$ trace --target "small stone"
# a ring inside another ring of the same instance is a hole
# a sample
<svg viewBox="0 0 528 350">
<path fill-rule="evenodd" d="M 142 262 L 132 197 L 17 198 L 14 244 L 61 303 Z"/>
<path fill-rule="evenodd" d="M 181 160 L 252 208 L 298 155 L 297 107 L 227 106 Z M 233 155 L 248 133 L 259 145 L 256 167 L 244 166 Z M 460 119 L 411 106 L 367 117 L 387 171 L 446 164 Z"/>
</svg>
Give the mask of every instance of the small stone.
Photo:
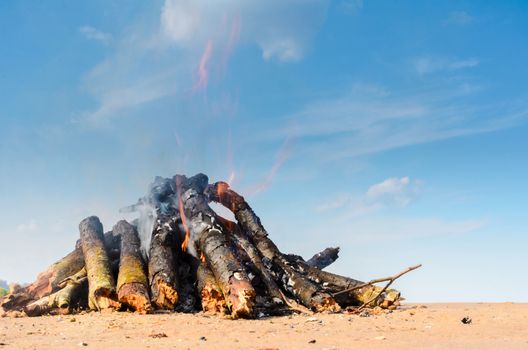
<svg viewBox="0 0 528 350">
<path fill-rule="evenodd" d="M 465 317 L 461 319 L 461 322 L 464 324 L 470 324 L 472 323 L 472 319 L 468 316 L 465 316 Z"/>
<path fill-rule="evenodd" d="M 361 317 L 369 317 L 370 315 L 368 311 L 366 310 L 364 310 L 360 312 L 359 315 Z"/>
<path fill-rule="evenodd" d="M 387 338 L 384 336 L 377 336 L 373 339 L 378 340 L 384 340 Z"/>
<path fill-rule="evenodd" d="M 75 317 L 71 317 L 73 318 L 70 318 L 70 322 L 76 322 L 76 318 Z"/>
<path fill-rule="evenodd" d="M 315 317 L 310 317 L 306 319 L 306 322 L 315 322 L 319 320 Z"/>
<path fill-rule="evenodd" d="M 77 345 L 82 346 L 87 346 L 89 345 L 85 342 L 81 342 Z"/>
<path fill-rule="evenodd" d="M 207 341 L 206 337 L 204 336 L 202 336 L 198 339 L 201 341 Z"/>
<path fill-rule="evenodd" d="M 169 337 L 164 333 L 153 333 L 149 335 L 149 337 L 154 338 L 164 338 Z"/>
<path fill-rule="evenodd" d="M 313 339 L 311 340 L 307 343 L 312 344 L 316 343 L 316 339 Z"/>
</svg>

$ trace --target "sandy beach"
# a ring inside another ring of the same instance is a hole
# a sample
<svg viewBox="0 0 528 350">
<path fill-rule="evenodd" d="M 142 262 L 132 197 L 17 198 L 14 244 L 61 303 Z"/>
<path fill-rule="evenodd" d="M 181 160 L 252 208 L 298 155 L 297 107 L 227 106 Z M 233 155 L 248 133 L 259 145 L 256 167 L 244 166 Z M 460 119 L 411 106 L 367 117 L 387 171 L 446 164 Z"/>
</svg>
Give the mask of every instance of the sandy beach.
<svg viewBox="0 0 528 350">
<path fill-rule="evenodd" d="M 80 348 L 101 349 L 298 349 L 477 349 L 528 349 L 528 304 L 506 303 L 454 304 L 410 304 L 390 313 L 365 316 L 342 314 L 325 315 L 321 314 L 263 318 L 256 320 L 230 320 L 198 314 L 192 315 L 184 314 L 139 315 L 127 313 L 89 313 L 84 315 L 52 316 L 33 318 L 0 318 L 0 349 L 76 349 Z M 460 321 L 466 316 L 472 319 L 468 325 Z"/>
</svg>

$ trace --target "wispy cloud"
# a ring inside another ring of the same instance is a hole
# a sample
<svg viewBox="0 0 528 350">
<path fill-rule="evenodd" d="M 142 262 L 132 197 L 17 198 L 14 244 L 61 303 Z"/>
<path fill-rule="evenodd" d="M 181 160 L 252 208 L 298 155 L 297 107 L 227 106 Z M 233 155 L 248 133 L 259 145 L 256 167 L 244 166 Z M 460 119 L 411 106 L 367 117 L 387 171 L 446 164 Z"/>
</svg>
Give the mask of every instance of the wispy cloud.
<svg viewBox="0 0 528 350">
<path fill-rule="evenodd" d="M 102 43 L 107 44 L 112 40 L 112 36 L 110 33 L 106 33 L 95 28 L 91 26 L 83 26 L 79 28 L 80 33 L 82 33 L 87 39 L 102 42 Z"/>
<path fill-rule="evenodd" d="M 415 58 L 412 62 L 415 70 L 418 74 L 423 75 L 439 72 L 450 72 L 459 70 L 467 68 L 472 68 L 477 66 L 481 63 L 477 58 L 459 59 L 452 59 L 443 57 L 425 56 L 421 57 Z"/>
<path fill-rule="evenodd" d="M 272 130 L 266 125 L 261 125 L 259 142 L 278 142 L 289 135 L 297 140 L 296 157 L 306 157 L 324 162 L 380 152 L 396 148 L 497 130 L 519 125 L 528 119 L 528 108 L 523 101 L 506 101 L 475 105 L 464 98 L 471 97 L 463 84 L 442 88 L 434 88 L 393 92 L 386 88 L 375 89 L 361 85 L 354 87 L 347 93 L 314 101 L 301 108 L 298 112 L 274 120 Z M 278 129 L 275 125 L 287 125 Z"/>
<path fill-rule="evenodd" d="M 32 219 L 30 221 L 26 223 L 22 223 L 18 225 L 17 226 L 16 228 L 17 232 L 24 233 L 35 232 L 38 228 L 38 226 L 36 220 Z"/>
<path fill-rule="evenodd" d="M 418 193 L 421 186 L 421 181 L 416 180 L 412 180 L 407 176 L 399 178 L 395 177 L 386 179 L 369 187 L 363 195 L 339 194 L 334 198 L 321 203 L 315 210 L 322 212 L 332 210 L 338 210 L 344 213 L 344 217 L 355 217 L 373 214 L 387 208 L 400 208 L 408 206 Z"/>
<path fill-rule="evenodd" d="M 94 96 L 99 105 L 92 110 L 81 113 L 80 119 L 94 125 L 104 124 L 121 114 L 124 109 L 136 108 L 170 95 L 184 95 L 200 89 L 205 89 L 216 76 L 221 76 L 227 59 L 236 45 L 259 46 L 264 60 L 297 61 L 303 58 L 314 35 L 326 16 L 327 0 L 311 1 L 299 7 L 299 0 L 289 0 L 278 2 L 250 2 L 239 0 L 206 1 L 166 0 L 160 10 L 157 17 L 142 21 L 142 25 L 130 26 L 129 32 L 116 39 L 116 51 L 87 74 L 83 87 Z M 108 41 L 112 37 L 86 25 L 80 29 L 83 34 L 94 40 Z"/>
<path fill-rule="evenodd" d="M 444 22 L 445 24 L 464 25 L 468 24 L 474 21 L 474 18 L 466 12 L 464 11 L 453 11 L 451 12 L 450 12 L 447 18 Z"/>
</svg>

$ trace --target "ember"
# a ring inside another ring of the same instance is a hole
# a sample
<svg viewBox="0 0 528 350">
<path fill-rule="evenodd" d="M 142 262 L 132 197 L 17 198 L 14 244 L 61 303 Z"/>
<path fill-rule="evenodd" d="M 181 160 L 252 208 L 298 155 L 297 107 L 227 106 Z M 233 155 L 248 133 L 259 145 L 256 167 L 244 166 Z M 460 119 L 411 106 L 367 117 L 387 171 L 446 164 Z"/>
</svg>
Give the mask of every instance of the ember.
<svg viewBox="0 0 528 350">
<path fill-rule="evenodd" d="M 284 314 L 294 312 L 336 312 L 351 306 L 393 308 L 399 306 L 400 292 L 372 285 L 381 281 L 392 281 L 408 271 L 386 279 L 379 279 L 366 283 L 321 270 L 337 260 L 339 248 L 328 248 L 306 261 L 300 256 L 282 253 L 269 237 L 260 220 L 245 200 L 224 182 L 209 184 L 207 176 L 200 174 L 188 178 L 180 174 L 170 178 L 156 177 L 147 195 L 126 210 L 139 211 L 140 218 L 131 224 L 123 220 L 117 223 L 110 232 L 103 233 L 103 226 L 95 215 L 85 219 L 79 225 L 80 239 L 73 251 L 37 276 L 37 280 L 26 287 L 16 290 L 0 301 L 4 311 L 22 311 L 31 316 L 53 313 L 72 313 L 87 308 L 94 310 L 114 309 L 135 311 L 142 313 L 170 311 L 192 312 L 202 310 L 209 313 L 229 315 L 233 318 L 253 318 L 260 314 Z M 236 223 L 218 216 L 209 205 L 210 201 L 220 203 L 234 213 Z M 147 251 L 140 251 L 145 236 L 137 234 L 142 222 L 155 222 L 148 232 Z"/>
</svg>

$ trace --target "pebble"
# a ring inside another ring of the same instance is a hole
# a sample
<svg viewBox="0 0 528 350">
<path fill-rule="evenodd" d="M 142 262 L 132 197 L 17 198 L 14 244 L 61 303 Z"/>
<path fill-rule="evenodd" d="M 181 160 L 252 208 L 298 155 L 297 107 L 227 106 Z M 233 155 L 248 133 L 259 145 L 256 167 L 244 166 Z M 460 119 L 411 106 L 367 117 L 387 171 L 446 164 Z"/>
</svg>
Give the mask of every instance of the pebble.
<svg viewBox="0 0 528 350">
<path fill-rule="evenodd" d="M 316 340 L 314 339 L 311 340 L 307 342 L 311 344 L 312 344 L 316 343 Z"/>
<path fill-rule="evenodd" d="M 464 324 L 470 324 L 472 323 L 472 319 L 468 316 L 465 316 L 465 317 L 461 319 L 461 322 Z"/>
<path fill-rule="evenodd" d="M 380 340 L 384 340 L 387 338 L 384 336 L 377 336 L 373 339 Z"/>
<path fill-rule="evenodd" d="M 306 319 L 306 322 L 315 322 L 319 320 L 315 317 L 310 317 Z"/>
<path fill-rule="evenodd" d="M 202 341 L 206 341 L 207 340 L 205 336 L 201 336 L 199 339 Z"/>
<path fill-rule="evenodd" d="M 370 315 L 368 311 L 366 310 L 364 310 L 360 312 L 359 315 L 361 317 L 369 317 Z"/>
<path fill-rule="evenodd" d="M 82 346 L 86 346 L 89 345 L 85 342 L 81 342 L 77 345 Z"/>
</svg>

